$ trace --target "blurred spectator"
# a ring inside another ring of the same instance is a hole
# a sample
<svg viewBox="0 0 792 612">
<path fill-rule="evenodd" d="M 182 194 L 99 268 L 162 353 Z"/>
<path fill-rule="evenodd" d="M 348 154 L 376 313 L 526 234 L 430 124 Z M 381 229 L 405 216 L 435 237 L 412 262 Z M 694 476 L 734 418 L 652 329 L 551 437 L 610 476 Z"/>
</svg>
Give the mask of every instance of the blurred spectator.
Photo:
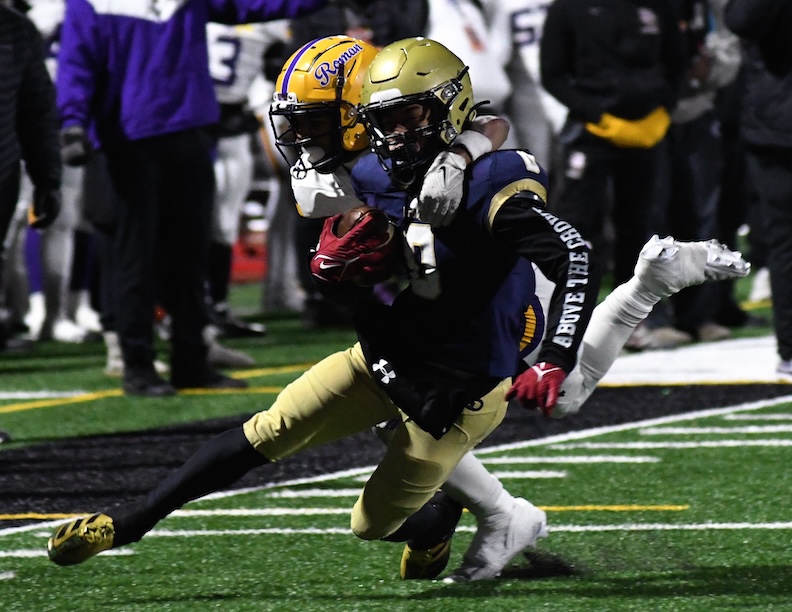
<svg viewBox="0 0 792 612">
<path fill-rule="evenodd" d="M 503 63 L 512 86 L 512 92 L 504 109 L 512 124 L 512 133 L 517 146 L 529 149 L 546 171 L 552 175 L 558 153 L 558 136 L 566 120 L 567 109 L 544 89 L 541 83 L 539 60 L 540 54 L 540 45 L 545 17 L 552 0 L 490 0 L 486 4 L 491 21 L 491 43 Z"/>
<path fill-rule="evenodd" d="M 59 153 L 57 115 L 53 85 L 44 62 L 44 43 L 34 24 L 20 12 L 0 4 L 0 47 L 3 60 L 0 64 L 0 81 L 3 85 L 0 97 L 0 256 L 3 256 L 5 240 L 18 201 L 22 160 L 33 185 L 33 191 L 27 219 L 33 227 L 39 229 L 47 227 L 55 221 L 60 208 L 61 163 Z M 6 326 L 5 317 L 0 317 L 0 351 L 23 347 L 24 343 L 17 339 Z"/>
<path fill-rule="evenodd" d="M 324 5 L 323 0 L 252 0 L 238 3 L 227 0 L 195 0 L 162 6 L 141 0 L 124 0 L 97 8 L 85 0 L 68 0 L 59 56 L 58 103 L 61 115 L 64 160 L 71 165 L 82 165 L 90 156 L 92 145 L 101 142 L 115 194 L 117 219 L 113 264 L 117 282 L 116 321 L 124 363 L 124 392 L 130 395 L 165 396 L 185 387 L 245 387 L 246 383 L 225 376 L 209 367 L 203 330 L 207 323 L 204 293 L 214 184 L 211 139 L 205 130 L 220 118 L 208 67 L 206 25 L 209 20 L 225 23 L 243 23 L 293 17 Z M 159 377 L 154 368 L 153 320 L 156 297 L 172 318 L 170 384 Z"/>
<path fill-rule="evenodd" d="M 680 20 L 689 57 L 686 80 L 676 107 L 671 115 L 671 125 L 665 139 L 659 146 L 663 152 L 656 204 L 649 226 L 652 232 L 673 235 L 677 239 L 695 241 L 716 238 L 725 240 L 720 231 L 721 178 L 723 174 L 724 148 L 716 105 L 717 92 L 735 80 L 741 61 L 739 40 L 723 24 L 723 0 L 682 0 Z M 694 340 L 715 341 L 731 336 L 729 329 L 717 322 L 724 287 L 717 283 L 684 289 L 670 299 L 670 307 L 665 310 L 658 308 L 648 319 L 646 333 L 636 333 L 631 342 L 632 348 L 668 348 Z"/>
<path fill-rule="evenodd" d="M 61 211 L 55 222 L 38 236 L 27 231 L 26 212 L 34 190 L 27 175 L 23 175 L 17 210 L 9 235 L 10 274 L 14 277 L 13 298 L 18 320 L 24 319 L 30 338 L 71 343 L 81 343 L 101 331 L 97 314 L 91 306 L 87 282 L 91 278 L 81 264 L 87 261 L 84 255 L 92 253 L 92 237 L 82 218 L 83 186 L 83 169 L 66 166 L 63 170 L 61 189 Z M 55 79 L 61 25 L 65 10 L 65 0 L 30 0 L 31 7 L 27 16 L 34 22 L 45 42 L 46 63 L 51 79 Z"/>
<path fill-rule="evenodd" d="M 747 146 L 748 166 L 753 185 L 758 194 L 762 230 L 767 238 L 774 325 L 780 359 L 777 371 L 784 375 L 792 375 L 792 258 L 792 103 L 792 0 L 730 0 L 726 7 L 725 18 L 727 26 L 743 39 L 746 83 L 742 102 L 741 133 Z"/>
<path fill-rule="evenodd" d="M 486 3 L 488 10 L 486 14 L 482 9 L 483 3 L 472 0 L 429 0 L 428 18 L 423 35 L 442 44 L 456 55 L 468 66 L 472 84 L 478 100 L 486 106 L 480 113 L 505 115 L 505 105 L 512 92 L 512 85 L 505 70 L 505 58 L 499 55 L 496 39 L 504 40 L 508 33 L 492 31 L 489 25 L 495 18 L 496 5 L 491 2 Z M 516 146 L 516 141 L 507 140 L 505 147 Z"/>
<path fill-rule="evenodd" d="M 557 0 L 548 7 L 540 49 L 541 75 L 544 88 L 569 109 L 569 116 L 560 137 L 564 151 L 560 193 L 550 209 L 574 225 L 593 244 L 601 262 L 607 264 L 603 222 L 608 218 L 613 226 L 613 284 L 618 285 L 630 279 L 635 259 L 648 236 L 646 221 L 652 206 L 661 150 L 657 146 L 665 135 L 685 74 L 686 66 L 685 49 L 675 10 L 664 0 L 636 3 L 624 0 L 604 4 L 593 0 Z"/>
<path fill-rule="evenodd" d="M 263 75 L 265 54 L 272 46 L 282 44 L 287 36 L 287 21 L 264 24 L 229 25 L 210 23 L 207 27 L 210 72 L 220 107 L 220 120 L 212 131 L 216 139 L 215 175 L 216 187 L 212 218 L 212 230 L 208 272 L 208 293 L 211 323 L 223 337 L 264 335 L 267 331 L 263 325 L 244 321 L 233 315 L 227 302 L 231 279 L 233 245 L 238 240 L 240 216 L 253 182 L 254 159 L 251 138 L 258 135 L 260 120 L 249 105 L 249 97 L 253 83 Z"/>
</svg>

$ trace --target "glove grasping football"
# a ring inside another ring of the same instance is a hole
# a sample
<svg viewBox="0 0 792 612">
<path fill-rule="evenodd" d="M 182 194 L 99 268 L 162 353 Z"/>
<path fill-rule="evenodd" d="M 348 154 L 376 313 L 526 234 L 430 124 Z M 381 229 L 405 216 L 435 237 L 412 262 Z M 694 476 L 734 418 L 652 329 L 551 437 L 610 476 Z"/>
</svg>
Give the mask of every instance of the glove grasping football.
<svg viewBox="0 0 792 612">
<path fill-rule="evenodd" d="M 568 375 L 563 368 L 548 362 L 540 362 L 516 377 L 506 396 L 507 400 L 515 398 L 525 407 L 538 409 L 547 416 L 553 416 L 552 412 L 558 400 L 561 386 Z"/>
<path fill-rule="evenodd" d="M 396 229 L 384 212 L 374 208 L 362 206 L 326 219 L 314 254 L 310 263 L 311 274 L 318 280 L 331 283 L 349 282 L 359 286 L 373 286 L 388 279 L 393 274 L 395 259 L 394 249 Z"/>
</svg>

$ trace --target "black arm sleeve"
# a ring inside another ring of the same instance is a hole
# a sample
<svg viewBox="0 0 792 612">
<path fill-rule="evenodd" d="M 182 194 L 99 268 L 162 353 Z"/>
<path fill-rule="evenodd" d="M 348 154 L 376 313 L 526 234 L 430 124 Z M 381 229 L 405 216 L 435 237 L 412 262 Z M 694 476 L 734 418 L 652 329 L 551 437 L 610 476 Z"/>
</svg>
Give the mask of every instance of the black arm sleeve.
<svg viewBox="0 0 792 612">
<path fill-rule="evenodd" d="M 569 373 L 577 361 L 577 352 L 597 301 L 600 282 L 600 269 L 590 255 L 590 249 L 578 231 L 567 222 L 544 210 L 530 194 L 517 194 L 504 203 L 495 216 L 492 225 L 492 236 L 500 243 L 536 264 L 545 276 L 556 284 L 546 317 L 547 329 L 537 361 L 547 361 L 560 366 Z"/>
<path fill-rule="evenodd" d="M 55 188 L 60 184 L 61 168 L 58 122 L 54 86 L 47 71 L 44 61 L 43 49 L 44 43 L 32 23 L 26 22 L 25 27 L 25 35 L 28 51 L 24 74 L 19 92 L 17 122 L 17 133 L 26 169 L 34 185 L 39 188 Z"/>
</svg>

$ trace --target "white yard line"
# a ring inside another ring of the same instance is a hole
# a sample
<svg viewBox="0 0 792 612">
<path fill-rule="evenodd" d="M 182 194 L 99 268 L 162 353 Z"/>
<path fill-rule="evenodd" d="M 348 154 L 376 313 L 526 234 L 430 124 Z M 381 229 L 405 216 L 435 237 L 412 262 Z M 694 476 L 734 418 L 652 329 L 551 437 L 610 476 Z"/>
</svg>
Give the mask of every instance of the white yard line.
<svg viewBox="0 0 792 612">
<path fill-rule="evenodd" d="M 607 443 L 585 442 L 554 445 L 550 447 L 561 450 L 576 449 L 599 450 L 641 450 L 664 449 L 688 449 L 711 448 L 767 447 L 792 447 L 792 439 L 769 439 L 767 440 L 721 440 L 678 442 L 637 442 Z"/>
<path fill-rule="evenodd" d="M 541 446 L 566 449 L 573 448 L 645 449 L 658 448 L 688 448 L 728 446 L 792 446 L 792 440 L 727 440 L 704 442 L 651 443 L 643 442 L 614 444 L 606 443 L 597 443 L 565 444 L 573 441 L 613 433 L 716 416 L 722 416 L 756 410 L 792 401 L 792 394 L 770 399 L 744 403 L 729 407 L 711 409 L 611 426 L 599 427 L 520 442 L 490 447 L 476 451 L 476 455 L 483 458 L 491 454 L 517 449 Z M 271 483 L 261 486 L 216 493 L 205 496 L 200 501 L 225 498 L 277 488 L 306 484 L 311 484 L 356 476 L 373 471 L 376 466 L 367 466 L 318 476 L 296 479 L 284 482 Z M 63 519 L 4 529 L 0 529 L 0 537 L 57 526 L 70 519 Z"/>
<path fill-rule="evenodd" d="M 481 457 L 491 454 L 517 449 L 541 446 L 553 446 L 574 440 L 589 438 L 607 434 L 628 431 L 637 429 L 717 416 L 722 416 L 745 411 L 757 410 L 780 404 L 792 402 L 792 394 L 779 397 L 743 403 L 728 407 L 709 409 L 675 415 L 660 417 L 616 425 L 598 427 L 570 432 L 546 437 L 484 448 L 476 451 L 476 456 Z"/>
<path fill-rule="evenodd" d="M 585 532 L 602 532 L 611 531 L 615 532 L 646 531 L 705 531 L 728 530 L 792 530 L 792 522 L 754 523 L 745 523 L 740 523 L 652 524 L 574 525 L 555 525 L 550 527 L 551 533 L 570 532 L 576 533 Z M 258 529 L 199 530 L 186 530 L 156 529 L 148 533 L 146 537 L 179 537 L 253 535 L 291 535 L 295 534 L 312 535 L 350 535 L 350 528 L 260 528 Z M 459 526 L 456 531 L 461 532 L 474 532 L 476 528 L 472 526 Z"/>
<path fill-rule="evenodd" d="M 695 435 L 718 434 L 763 434 L 786 433 L 792 432 L 792 425 L 763 425 L 759 426 L 729 427 L 657 427 L 638 430 L 640 435 Z"/>
<path fill-rule="evenodd" d="M 46 548 L 42 547 L 41 548 L 31 549 L 25 549 L 6 551 L 0 551 L 0 559 L 5 558 L 32 558 L 47 557 L 48 555 Z M 130 549 L 116 549 L 103 552 L 102 554 L 109 556 L 130 556 L 135 554 L 134 550 Z"/>
<path fill-rule="evenodd" d="M 610 463 L 620 464 L 625 463 L 631 464 L 656 463 L 660 461 L 660 458 L 648 456 L 607 455 L 574 455 L 570 456 L 561 456 L 503 457 L 499 457 L 481 458 L 482 463 L 487 465 L 518 464 L 577 464 Z"/>
<path fill-rule="evenodd" d="M 272 492 L 267 495 L 268 498 L 281 498 L 279 499 L 294 498 L 323 497 L 359 497 L 362 488 L 347 489 L 314 488 L 316 489 L 292 490 L 288 489 L 283 491 Z"/>
<path fill-rule="evenodd" d="M 53 391 L 44 390 L 40 391 L 10 391 L 0 392 L 0 400 L 16 400 L 39 399 L 47 399 L 68 398 L 75 397 L 87 394 L 88 392 L 83 390 L 61 391 Z"/>
<path fill-rule="evenodd" d="M 735 414 L 723 416 L 724 420 L 733 421 L 783 421 L 788 420 L 792 421 L 792 413 L 765 413 L 763 414 Z"/>
<path fill-rule="evenodd" d="M 535 470 L 533 471 L 494 471 L 490 472 L 497 478 L 502 479 L 543 479 L 566 478 L 568 473 L 565 471 L 543 470 Z"/>
</svg>

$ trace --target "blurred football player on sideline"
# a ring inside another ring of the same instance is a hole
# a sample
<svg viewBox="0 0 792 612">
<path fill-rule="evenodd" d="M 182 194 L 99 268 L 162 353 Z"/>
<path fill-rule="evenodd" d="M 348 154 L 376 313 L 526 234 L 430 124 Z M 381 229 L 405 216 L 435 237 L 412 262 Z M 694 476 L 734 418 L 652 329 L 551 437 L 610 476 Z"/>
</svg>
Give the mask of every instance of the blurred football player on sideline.
<svg viewBox="0 0 792 612">
<path fill-rule="evenodd" d="M 264 67 L 264 55 L 269 47 L 287 37 L 287 21 L 277 21 L 272 23 L 233 25 L 209 23 L 207 29 L 209 67 L 220 108 L 220 120 L 213 131 L 217 139 L 214 168 L 216 185 L 212 221 L 212 230 L 208 270 L 208 294 L 210 305 L 210 321 L 222 336 L 234 337 L 263 335 L 267 330 L 262 324 L 244 322 L 231 314 L 227 300 L 231 281 L 232 249 L 239 236 L 240 215 L 253 182 L 254 160 L 251 139 L 259 133 L 260 121 L 249 105 L 249 94 L 255 80 L 262 75 Z"/>
<path fill-rule="evenodd" d="M 452 216 L 432 230 L 431 249 L 409 249 L 413 214 L 405 214 L 398 231 L 379 210 L 335 215 L 327 219 L 310 267 L 320 286 L 343 299 L 360 299 L 356 320 L 359 343 L 322 361 L 281 392 L 270 409 L 256 414 L 242 426 L 217 436 L 137 503 L 73 521 L 57 530 L 47 545 L 51 559 L 62 566 L 79 563 L 104 550 L 137 541 L 163 517 L 190 500 L 229 485 L 252 468 L 296 454 L 301 450 L 354 434 L 394 418 L 398 420 L 384 457 L 369 479 L 352 510 L 351 530 L 362 539 L 415 542 L 431 537 L 456 514 L 448 504 L 437 502 L 436 491 L 448 478 L 460 459 L 500 424 L 510 397 L 557 417 L 578 409 L 561 391 L 567 388 L 578 398 L 585 373 L 570 378 L 598 292 L 598 272 L 588 263 L 589 249 L 573 227 L 545 212 L 546 176 L 528 152 L 511 150 L 491 152 L 466 169 L 463 201 Z M 362 201 L 379 205 L 403 192 L 418 197 L 425 172 L 439 153 L 444 153 L 476 111 L 465 64 L 439 43 L 418 38 L 387 45 L 372 62 L 364 81 L 360 109 L 379 157 L 363 157 L 353 169 L 353 183 Z M 737 255 L 713 243 L 681 244 L 670 239 L 650 241 L 638 264 L 627 309 L 635 318 L 681 284 L 703 282 L 706 278 L 745 274 L 746 263 Z M 519 373 L 520 344 L 527 326 L 525 315 L 535 301 L 534 263 L 556 284 L 546 316 L 546 331 L 535 366 Z M 411 281 L 390 306 L 367 301 L 371 285 L 390 275 L 397 261 L 406 264 Z M 454 581 L 468 578 L 457 572 Z"/>
</svg>

